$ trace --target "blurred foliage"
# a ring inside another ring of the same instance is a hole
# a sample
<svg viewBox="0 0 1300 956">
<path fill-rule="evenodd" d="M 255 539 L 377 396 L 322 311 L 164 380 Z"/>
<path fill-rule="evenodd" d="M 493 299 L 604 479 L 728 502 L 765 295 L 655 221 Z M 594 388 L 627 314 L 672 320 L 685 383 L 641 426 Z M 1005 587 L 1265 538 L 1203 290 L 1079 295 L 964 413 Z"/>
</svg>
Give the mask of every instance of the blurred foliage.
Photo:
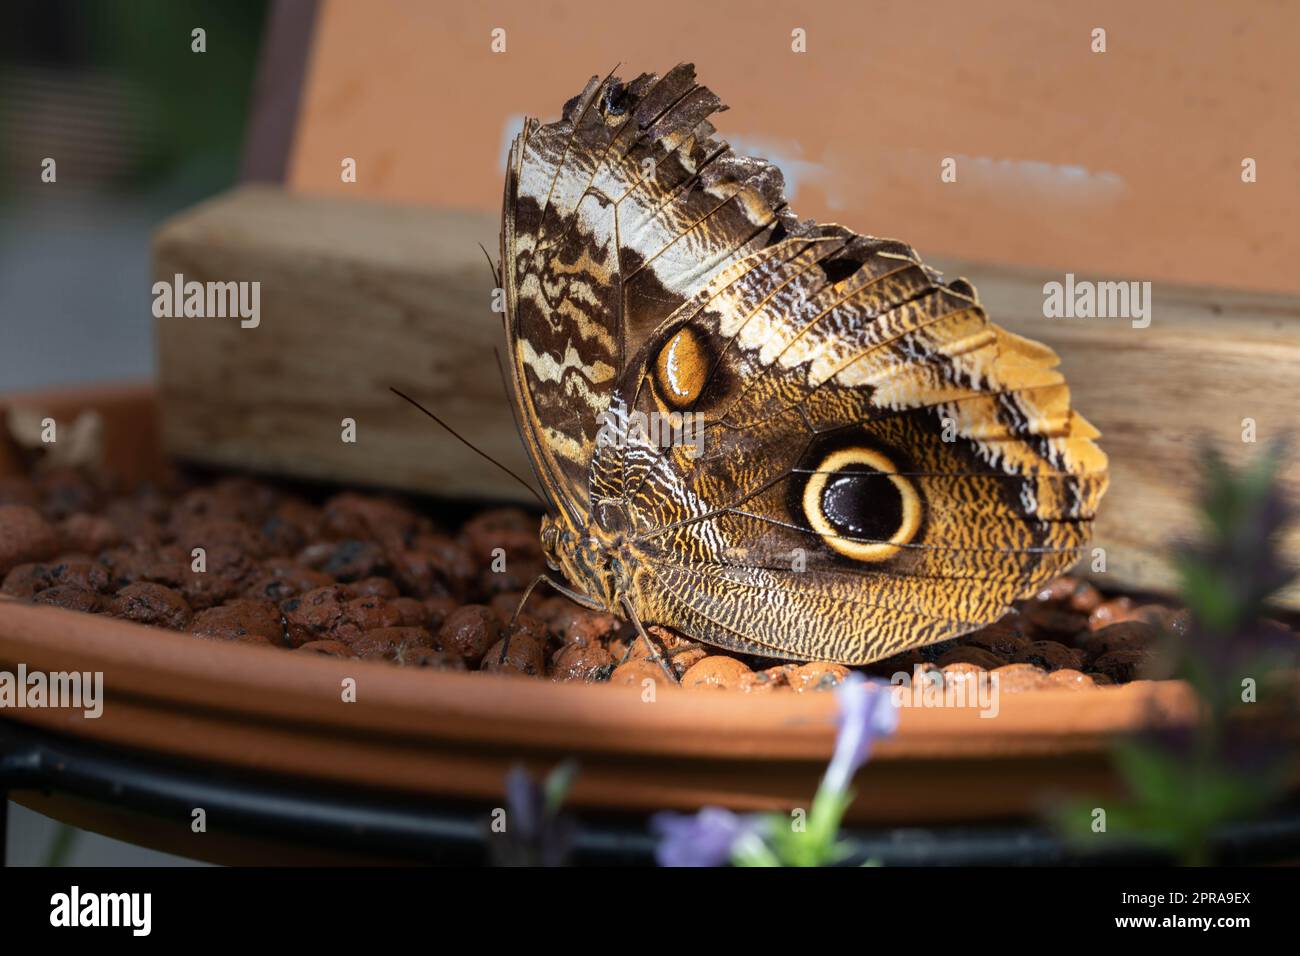
<svg viewBox="0 0 1300 956">
<path fill-rule="evenodd" d="M 73 852 L 79 839 L 80 831 L 66 824 L 58 823 L 41 865 L 48 868 L 67 866 Z M 0 804 L 0 813 L 6 808 Z"/>
<path fill-rule="evenodd" d="M 853 847 L 841 839 L 840 828 L 843 817 L 854 798 L 853 791 L 837 791 L 822 787 L 815 795 L 805 829 L 792 828 L 788 815 L 770 814 L 765 817 L 759 832 L 763 839 L 756 836 L 739 841 L 733 850 L 732 863 L 738 866 L 827 867 L 841 865 L 853 855 Z"/>
<path fill-rule="evenodd" d="M 1197 545 L 1181 549 L 1176 556 L 1183 599 L 1194 620 L 1186 635 L 1165 631 L 1151 676 L 1179 678 L 1191 685 L 1199 706 L 1199 718 L 1191 727 L 1155 727 L 1117 744 L 1112 761 L 1128 795 L 1119 805 L 1100 797 L 1075 801 L 1054 816 L 1064 833 L 1083 849 L 1096 848 L 1092 808 L 1106 809 L 1106 835 L 1160 849 L 1193 866 L 1212 861 L 1212 833 L 1225 823 L 1245 819 L 1267 809 L 1286 793 L 1294 766 L 1296 637 L 1289 629 L 1267 619 L 1269 597 L 1290 581 L 1294 573 L 1282 560 L 1275 540 L 1291 515 L 1275 480 L 1288 446 L 1282 441 L 1267 448 L 1252 464 L 1235 470 L 1213 449 L 1205 448 L 1200 508 L 1204 534 Z"/>
<path fill-rule="evenodd" d="M 170 180 L 200 185 L 199 193 L 219 188 L 236 180 L 268 0 L 9 0 L 0 16 L 0 77 L 11 70 L 39 69 L 63 79 L 103 88 L 108 80 L 121 85 L 128 106 L 122 112 L 134 151 L 128 171 L 116 186 L 145 189 Z M 15 113 L 4 100 L 20 95 L 14 83 L 0 82 L 0 117 Z M 191 52 L 191 31 L 198 26 L 206 30 L 206 53 Z M 22 136 L 22 129 L 10 130 L 0 135 Z"/>
</svg>

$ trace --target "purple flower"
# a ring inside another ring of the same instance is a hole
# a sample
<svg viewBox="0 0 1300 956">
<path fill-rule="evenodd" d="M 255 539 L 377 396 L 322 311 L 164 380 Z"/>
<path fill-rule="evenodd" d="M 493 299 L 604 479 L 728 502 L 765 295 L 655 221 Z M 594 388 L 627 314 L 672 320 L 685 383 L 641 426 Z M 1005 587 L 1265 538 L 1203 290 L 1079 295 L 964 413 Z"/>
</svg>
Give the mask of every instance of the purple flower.
<svg viewBox="0 0 1300 956">
<path fill-rule="evenodd" d="M 543 812 L 543 796 L 541 790 L 521 765 L 513 765 L 507 774 L 505 784 L 506 808 L 511 823 L 516 829 L 522 840 L 526 842 L 536 841 L 540 834 Z"/>
<path fill-rule="evenodd" d="M 757 830 L 759 823 L 752 817 L 743 817 L 719 807 L 705 807 L 693 816 L 661 811 L 650 820 L 650 830 L 659 840 L 656 851 L 658 865 L 666 867 L 706 867 L 723 865 L 729 861 L 733 847 L 738 839 Z"/>
<path fill-rule="evenodd" d="M 490 846 L 495 864 L 503 866 L 562 866 L 573 843 L 574 824 L 569 816 L 560 812 L 560 808 L 576 770 L 576 765 L 565 763 L 553 770 L 542 785 L 538 783 L 519 765 L 512 767 L 505 780 L 505 803 L 507 827 L 504 833 L 495 834 Z"/>
<path fill-rule="evenodd" d="M 890 685 L 880 682 L 869 682 L 855 671 L 836 689 L 839 726 L 834 754 L 813 805 L 813 815 L 826 825 L 809 827 L 809 834 L 821 833 L 826 843 L 819 858 L 834 859 L 837 824 L 844 809 L 840 801 L 827 799 L 832 796 L 842 797 L 856 772 L 865 761 L 875 740 L 894 732 L 899 718 Z M 723 808 L 707 806 L 692 816 L 668 812 L 656 814 L 650 821 L 651 832 L 659 839 L 655 855 L 660 866 L 720 866 L 732 860 L 738 851 L 750 865 L 783 865 L 779 850 L 766 842 L 773 834 L 771 817 L 741 816 Z"/>
<path fill-rule="evenodd" d="M 822 788 L 831 793 L 842 793 L 847 790 L 856 772 L 869 757 L 872 746 L 877 739 L 892 734 L 897 727 L 898 713 L 889 685 L 877 682 L 868 682 L 860 673 L 852 672 L 835 691 L 839 710 L 837 738 L 833 758 L 823 778 Z"/>
</svg>

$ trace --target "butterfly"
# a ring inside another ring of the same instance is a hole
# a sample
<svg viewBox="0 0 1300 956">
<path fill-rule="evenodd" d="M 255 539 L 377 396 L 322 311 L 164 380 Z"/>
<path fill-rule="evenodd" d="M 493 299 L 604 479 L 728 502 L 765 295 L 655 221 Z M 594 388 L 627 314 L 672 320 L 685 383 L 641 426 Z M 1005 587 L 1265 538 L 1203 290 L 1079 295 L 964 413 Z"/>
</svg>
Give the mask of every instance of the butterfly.
<svg viewBox="0 0 1300 956">
<path fill-rule="evenodd" d="M 1075 411 L 1052 350 L 991 324 L 968 281 L 946 282 L 905 244 L 795 217 L 786 204 L 780 170 L 764 160 L 737 156 L 708 121 L 724 106 L 685 63 L 660 76 L 592 78 L 553 124 L 527 118 L 508 155 L 500 250 L 509 389 L 516 421 L 548 507 L 540 534 L 548 565 L 568 581 L 550 583 L 579 602 L 646 625 L 657 624 L 734 653 L 859 665 L 986 626 L 1080 557 L 1107 480 L 1107 458 L 1094 442 L 1100 433 Z"/>
</svg>

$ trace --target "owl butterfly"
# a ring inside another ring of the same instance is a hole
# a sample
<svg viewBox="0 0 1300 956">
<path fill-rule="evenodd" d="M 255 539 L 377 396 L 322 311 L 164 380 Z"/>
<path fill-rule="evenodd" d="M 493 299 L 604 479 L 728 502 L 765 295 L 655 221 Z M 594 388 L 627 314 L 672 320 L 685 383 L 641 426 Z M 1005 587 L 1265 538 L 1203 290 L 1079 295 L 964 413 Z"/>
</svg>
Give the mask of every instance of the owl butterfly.
<svg viewBox="0 0 1300 956">
<path fill-rule="evenodd" d="M 857 665 L 988 625 L 1079 557 L 1107 481 L 1105 456 L 1093 442 L 1099 433 L 1073 410 L 1053 351 L 988 322 L 972 285 L 961 279 L 946 283 L 903 242 L 855 234 L 842 226 L 797 220 L 784 202 L 782 174 L 764 160 L 736 156 L 707 119 L 724 107 L 685 64 L 662 76 L 592 79 L 552 125 L 527 119 L 510 152 L 505 185 L 501 250 L 510 383 L 518 424 L 550 508 L 541 530 L 548 563 L 566 577 L 577 600 L 735 652 Z"/>
</svg>

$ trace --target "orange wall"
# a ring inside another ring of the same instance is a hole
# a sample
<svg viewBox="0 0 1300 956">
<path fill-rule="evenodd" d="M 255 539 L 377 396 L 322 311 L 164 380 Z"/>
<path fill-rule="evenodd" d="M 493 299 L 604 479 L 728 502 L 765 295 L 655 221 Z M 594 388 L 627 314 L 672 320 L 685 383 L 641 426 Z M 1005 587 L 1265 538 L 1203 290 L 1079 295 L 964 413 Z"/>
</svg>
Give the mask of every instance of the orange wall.
<svg viewBox="0 0 1300 956">
<path fill-rule="evenodd" d="M 452 4 L 397 0 L 323 0 L 290 169 L 290 186 L 304 192 L 499 209 L 506 119 L 523 114 L 552 118 L 589 76 L 620 63 L 624 78 L 687 60 L 732 109 L 716 120 L 723 136 L 795 164 L 799 182 L 791 203 L 797 213 L 907 240 L 925 255 L 945 255 L 1131 278 L 1300 292 L 1300 3 L 1262 0 L 1227 2 L 803 2 L 664 0 L 620 3 L 565 0 Z M 944 156 L 958 157 L 958 182 L 941 184 L 938 165 Z M 1239 164 L 1246 155 L 1258 161 L 1259 183 L 1242 184 Z M 358 159 L 358 183 L 340 183 L 340 158 Z M 507 29 L 507 53 L 492 54 L 488 35 L 495 26 Z M 1090 30 L 1107 28 L 1108 53 L 1090 53 Z M 808 53 L 790 52 L 790 30 L 806 29 Z"/>
</svg>

